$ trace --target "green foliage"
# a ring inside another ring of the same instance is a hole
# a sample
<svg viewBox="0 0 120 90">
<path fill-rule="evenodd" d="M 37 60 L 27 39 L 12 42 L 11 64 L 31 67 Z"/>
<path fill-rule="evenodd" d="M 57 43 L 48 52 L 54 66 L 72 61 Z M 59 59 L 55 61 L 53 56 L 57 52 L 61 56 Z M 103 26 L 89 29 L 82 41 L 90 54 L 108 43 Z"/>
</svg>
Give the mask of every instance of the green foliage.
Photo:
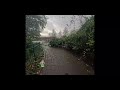
<svg viewBox="0 0 120 90">
<path fill-rule="evenodd" d="M 26 50 L 26 74 L 32 74 L 36 73 L 39 68 L 38 69 L 37 65 L 40 61 L 42 58 L 44 52 L 43 51 L 42 45 L 39 43 L 34 43 L 31 41 L 38 40 L 40 37 L 40 30 L 42 30 L 45 26 L 47 22 L 46 23 L 46 19 L 45 15 L 26 15 L 26 48 L 25 46 Z"/>
<path fill-rule="evenodd" d="M 43 15 L 26 15 L 26 37 L 33 40 L 36 40 L 40 38 L 40 30 L 42 30 L 45 26 L 47 22 L 46 19 L 47 18 Z"/>
<path fill-rule="evenodd" d="M 94 16 L 93 16 L 89 19 L 87 19 L 87 20 L 82 26 L 76 33 L 73 33 L 68 36 L 65 36 L 59 39 L 55 39 L 50 42 L 50 45 L 54 47 L 62 47 L 70 49 L 77 52 L 78 53 L 83 53 L 83 55 L 91 55 L 95 56 L 93 55 L 94 53 L 94 42 L 95 44 L 94 37 Z"/>
<path fill-rule="evenodd" d="M 40 68 L 37 66 L 38 64 L 41 60 L 44 53 L 43 54 L 43 49 L 40 43 L 33 43 L 35 44 L 31 43 L 32 44 L 28 47 L 30 48 L 26 48 L 26 74 L 35 74 Z"/>
</svg>

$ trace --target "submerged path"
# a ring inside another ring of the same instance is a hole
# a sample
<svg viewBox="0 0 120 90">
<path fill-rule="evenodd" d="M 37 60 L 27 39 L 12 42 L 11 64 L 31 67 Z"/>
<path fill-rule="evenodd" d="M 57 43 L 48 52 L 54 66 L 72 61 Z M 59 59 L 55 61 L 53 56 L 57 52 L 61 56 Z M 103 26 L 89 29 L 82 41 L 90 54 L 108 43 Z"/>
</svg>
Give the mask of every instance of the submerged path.
<svg viewBox="0 0 120 90">
<path fill-rule="evenodd" d="M 42 72 L 42 75 L 65 75 L 67 73 L 70 75 L 94 75 L 94 71 L 91 66 L 87 65 L 84 61 L 80 60 L 78 60 L 78 57 L 77 57 L 68 51 L 64 49 L 58 48 L 53 48 L 48 46 L 44 46 L 45 50 L 45 67 Z"/>
</svg>

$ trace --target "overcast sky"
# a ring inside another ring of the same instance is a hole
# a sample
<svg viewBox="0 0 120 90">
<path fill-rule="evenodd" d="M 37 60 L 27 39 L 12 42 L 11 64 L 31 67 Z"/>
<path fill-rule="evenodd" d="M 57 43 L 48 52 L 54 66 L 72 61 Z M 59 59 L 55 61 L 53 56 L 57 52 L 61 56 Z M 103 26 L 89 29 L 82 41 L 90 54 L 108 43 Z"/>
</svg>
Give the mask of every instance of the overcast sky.
<svg viewBox="0 0 120 90">
<path fill-rule="evenodd" d="M 47 18 L 48 16 L 47 23 L 47 24 L 43 31 L 39 34 L 41 34 L 41 36 L 45 36 L 46 37 L 50 35 L 48 34 L 53 32 L 52 31 L 54 28 L 57 33 L 61 30 L 62 33 L 65 27 L 67 27 L 69 31 L 72 31 L 74 27 L 73 25 L 74 25 L 74 24 L 72 24 L 70 26 L 70 20 L 71 22 L 72 18 L 73 15 L 46 15 Z M 80 20 L 77 18 L 79 18 L 78 15 L 75 15 L 76 17 L 75 22 L 75 26 L 76 28 L 76 29 L 80 27 Z M 91 15 L 87 15 L 88 17 Z M 67 23 L 68 25 L 69 26 L 66 25 Z M 84 21 L 83 18 L 82 20 Z"/>
</svg>

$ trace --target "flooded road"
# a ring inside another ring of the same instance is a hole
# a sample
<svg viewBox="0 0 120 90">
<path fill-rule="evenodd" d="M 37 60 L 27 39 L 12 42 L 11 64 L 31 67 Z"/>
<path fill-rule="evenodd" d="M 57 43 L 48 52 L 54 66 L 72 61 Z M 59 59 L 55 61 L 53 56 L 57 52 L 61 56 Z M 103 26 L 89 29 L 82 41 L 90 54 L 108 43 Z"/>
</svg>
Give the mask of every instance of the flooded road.
<svg viewBox="0 0 120 90">
<path fill-rule="evenodd" d="M 66 75 L 64 74 L 68 73 L 68 75 L 94 75 L 94 71 L 91 66 L 87 65 L 86 63 L 81 60 L 77 60 L 80 59 L 74 55 L 70 52 L 64 49 L 58 48 L 53 48 L 48 46 L 44 46 L 45 50 L 45 59 L 44 57 L 45 63 L 45 67 L 42 72 L 42 75 Z"/>
</svg>

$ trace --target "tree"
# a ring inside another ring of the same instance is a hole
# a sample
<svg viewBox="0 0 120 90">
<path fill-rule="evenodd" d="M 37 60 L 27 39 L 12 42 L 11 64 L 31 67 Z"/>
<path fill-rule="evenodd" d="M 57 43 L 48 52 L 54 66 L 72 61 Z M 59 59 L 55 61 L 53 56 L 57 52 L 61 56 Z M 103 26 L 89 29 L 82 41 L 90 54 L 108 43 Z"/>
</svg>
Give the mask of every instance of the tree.
<svg viewBox="0 0 120 90">
<path fill-rule="evenodd" d="M 40 55 L 43 55 L 43 49 L 40 43 L 35 43 L 35 44 L 31 41 L 38 40 L 40 37 L 40 31 L 42 31 L 42 30 L 45 26 L 47 22 L 45 15 L 26 15 L 26 31 L 25 29 L 26 33 L 26 74 L 32 73 L 30 74 L 36 73 L 37 69 L 37 65 L 36 65 L 39 60 L 41 60 L 40 57 L 41 59 Z"/>
<path fill-rule="evenodd" d="M 49 36 L 52 37 L 52 33 L 49 33 Z"/>
<path fill-rule="evenodd" d="M 25 29 L 26 33 L 26 52 L 27 50 L 26 55 L 27 60 L 30 59 L 33 53 L 33 45 L 32 41 L 34 40 L 38 40 L 40 37 L 40 32 L 45 26 L 47 22 L 45 15 L 26 15 L 26 31 Z M 30 54 L 31 52 L 31 56 Z"/>
<path fill-rule="evenodd" d="M 53 28 L 52 33 L 52 37 L 56 37 L 56 32 Z"/>
<path fill-rule="evenodd" d="M 32 40 L 36 40 L 40 38 L 40 31 L 42 31 L 42 30 L 45 26 L 47 22 L 45 15 L 26 15 L 26 37 Z"/>
<path fill-rule="evenodd" d="M 61 29 L 58 34 L 59 39 L 62 35 Z"/>
<path fill-rule="evenodd" d="M 65 27 L 63 33 L 64 36 L 67 36 L 68 35 L 68 31 L 67 27 Z"/>
</svg>

